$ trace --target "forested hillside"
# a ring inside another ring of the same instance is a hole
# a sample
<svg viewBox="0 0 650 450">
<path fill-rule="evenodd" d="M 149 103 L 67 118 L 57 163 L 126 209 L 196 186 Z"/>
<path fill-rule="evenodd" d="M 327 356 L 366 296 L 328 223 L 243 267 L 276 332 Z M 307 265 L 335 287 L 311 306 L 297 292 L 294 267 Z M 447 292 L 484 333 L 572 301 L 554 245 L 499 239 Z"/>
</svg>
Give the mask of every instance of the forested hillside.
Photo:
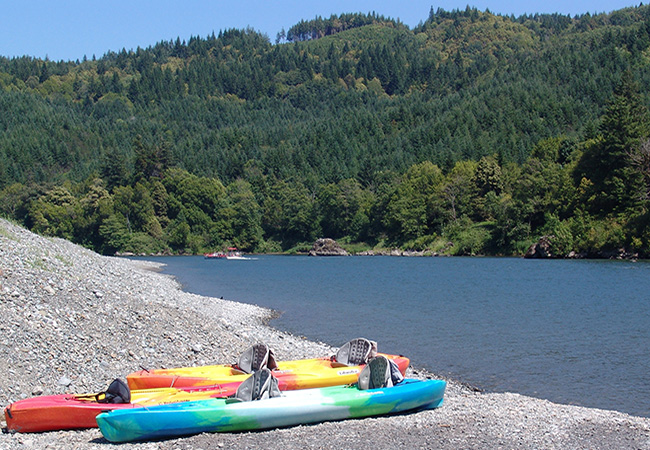
<svg viewBox="0 0 650 450">
<path fill-rule="evenodd" d="M 453 254 L 521 254 L 543 236 L 547 254 L 558 256 L 650 255 L 650 132 L 647 109 L 650 99 L 650 6 L 640 6 L 607 14 L 570 17 L 561 15 L 500 16 L 470 8 L 452 11 L 434 10 L 414 30 L 395 20 L 373 14 L 346 14 L 304 21 L 277 35 L 275 42 L 251 29 L 222 31 L 215 35 L 159 43 L 149 48 L 109 52 L 99 58 L 59 62 L 29 58 L 0 58 L 0 213 L 42 234 L 65 237 L 106 254 L 116 251 L 194 253 L 234 246 L 251 251 L 301 250 L 319 236 L 338 239 L 353 249 L 397 247 Z"/>
</svg>

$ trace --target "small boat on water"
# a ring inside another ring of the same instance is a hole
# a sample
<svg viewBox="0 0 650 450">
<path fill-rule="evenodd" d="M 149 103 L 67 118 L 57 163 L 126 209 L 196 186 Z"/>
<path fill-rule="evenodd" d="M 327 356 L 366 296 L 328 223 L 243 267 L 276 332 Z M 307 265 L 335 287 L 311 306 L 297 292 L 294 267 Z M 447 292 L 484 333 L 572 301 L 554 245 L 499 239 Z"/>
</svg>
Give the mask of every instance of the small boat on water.
<svg viewBox="0 0 650 450">
<path fill-rule="evenodd" d="M 251 260 L 256 259 L 244 256 L 238 249 L 234 247 L 230 247 L 229 249 L 228 247 L 228 252 L 225 256 L 227 260 Z"/>
<path fill-rule="evenodd" d="M 229 247 L 227 252 L 222 251 L 218 251 L 209 253 L 204 253 L 204 259 L 215 259 L 238 260 L 253 260 L 257 258 L 252 258 L 244 256 L 236 247 Z"/>
<path fill-rule="evenodd" d="M 204 258 L 207 259 L 222 259 L 226 258 L 227 255 L 223 252 L 213 252 L 209 253 L 204 253 Z"/>
</svg>

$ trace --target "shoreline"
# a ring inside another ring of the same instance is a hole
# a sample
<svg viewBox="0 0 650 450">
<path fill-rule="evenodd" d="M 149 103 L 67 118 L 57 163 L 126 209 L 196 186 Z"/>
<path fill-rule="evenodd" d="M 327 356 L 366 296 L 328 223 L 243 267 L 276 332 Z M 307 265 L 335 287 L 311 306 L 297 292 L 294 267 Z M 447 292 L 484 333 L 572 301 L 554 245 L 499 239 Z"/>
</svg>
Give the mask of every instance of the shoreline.
<svg viewBox="0 0 650 450">
<path fill-rule="evenodd" d="M 264 253 L 246 253 L 250 256 L 262 255 L 293 256 L 339 257 L 385 257 L 408 258 L 412 257 L 417 258 L 498 258 L 536 259 L 541 260 L 578 260 L 611 261 L 650 262 L 650 258 L 641 258 L 633 255 L 629 256 L 622 256 L 612 253 L 612 254 L 597 256 L 586 256 L 583 254 L 575 254 L 567 256 L 535 256 L 527 257 L 526 255 L 514 254 L 513 255 L 491 254 L 453 255 L 426 250 L 404 250 L 394 249 L 383 251 L 366 250 L 345 255 L 311 255 L 305 252 L 289 253 L 280 253 L 276 252 Z M 203 256 L 200 254 L 162 254 L 158 253 L 146 254 L 118 253 L 112 256 L 121 258 L 136 257 L 167 257 L 176 256 L 180 257 L 189 256 Z"/>
<path fill-rule="evenodd" d="M 276 328 L 269 325 L 271 321 L 280 317 L 283 312 L 255 304 L 237 302 L 237 301 L 220 298 L 220 300 L 224 300 L 238 304 L 244 305 L 251 305 L 267 312 L 266 316 L 260 318 L 260 324 L 278 332 L 288 335 L 294 338 L 311 342 L 308 337 L 291 333 L 287 331 Z M 454 383 L 472 392 L 488 393 L 490 392 L 480 387 L 464 381 L 437 374 L 424 367 L 416 367 L 411 364 L 409 368 L 412 372 L 425 374 L 430 378 L 434 378 L 443 379 L 449 383 Z M 160 268 L 166 265 L 166 264 L 148 260 L 130 260 L 141 262 L 143 265 L 142 269 L 151 271 L 155 273 L 161 273 L 165 272 Z M 179 289 L 185 293 L 188 293 L 176 279 L 175 275 L 165 274 L 178 283 Z M 331 349 L 332 354 L 336 351 L 337 347 L 332 347 L 325 343 L 319 343 L 326 346 Z M 154 265 L 151 267 L 146 267 L 146 262 L 150 262 Z M 199 255 L 186 255 L 189 256 L 201 256 Z"/>
<path fill-rule="evenodd" d="M 257 306 L 187 293 L 173 277 L 156 272 L 157 263 L 101 256 L 63 240 L 41 237 L 0 218 L 0 357 L 5 363 L 0 366 L 0 402 L 4 408 L 9 402 L 36 395 L 103 391 L 112 380 L 144 367 L 167 367 L 234 362 L 245 348 L 256 342 L 266 342 L 280 360 L 315 357 L 333 353 L 335 348 L 268 327 L 274 311 Z M 258 448 L 266 446 L 289 448 L 367 448 L 371 435 L 373 446 L 382 449 L 402 448 L 475 449 L 518 448 L 650 449 L 650 419 L 617 412 L 564 405 L 511 393 L 484 393 L 459 381 L 449 380 L 442 408 L 404 415 L 335 422 L 250 433 L 205 434 L 163 441 L 123 444 L 124 449 L 202 449 L 216 447 Z M 31 448 L 66 449 L 91 449 L 110 448 L 97 429 L 29 434 L 0 434 L 0 448 L 8 450 Z M 406 375 L 421 378 L 440 378 L 433 373 L 411 367 Z"/>
</svg>

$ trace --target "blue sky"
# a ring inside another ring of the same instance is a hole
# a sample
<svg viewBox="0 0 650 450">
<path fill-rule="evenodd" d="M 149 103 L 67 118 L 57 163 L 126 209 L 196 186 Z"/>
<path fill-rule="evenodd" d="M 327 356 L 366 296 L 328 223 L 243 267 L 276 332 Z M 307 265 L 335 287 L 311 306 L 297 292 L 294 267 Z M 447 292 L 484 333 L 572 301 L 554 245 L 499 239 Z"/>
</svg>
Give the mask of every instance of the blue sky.
<svg viewBox="0 0 650 450">
<path fill-rule="evenodd" d="M 626 7 L 639 5 L 640 1 L 624 0 L 545 0 L 478 0 L 471 2 L 467 0 L 405 0 L 399 1 L 377 0 L 333 0 L 320 2 L 305 0 L 231 0 L 227 2 L 219 0 L 38 0 L 0 0 L 0 56 L 12 57 L 25 55 L 53 60 L 74 60 L 95 55 L 99 58 L 108 51 L 130 50 L 139 47 L 145 48 L 163 40 L 188 39 L 192 36 L 204 37 L 224 29 L 250 27 L 267 34 L 272 42 L 282 28 L 288 29 L 302 19 L 309 20 L 319 15 L 327 18 L 332 14 L 355 12 L 373 12 L 400 20 L 411 28 L 426 19 L 431 8 L 442 8 L 446 10 L 463 9 L 469 4 L 483 11 L 487 9 L 495 13 L 520 15 L 526 13 L 559 13 L 573 15 L 585 13 L 608 12 Z"/>
</svg>

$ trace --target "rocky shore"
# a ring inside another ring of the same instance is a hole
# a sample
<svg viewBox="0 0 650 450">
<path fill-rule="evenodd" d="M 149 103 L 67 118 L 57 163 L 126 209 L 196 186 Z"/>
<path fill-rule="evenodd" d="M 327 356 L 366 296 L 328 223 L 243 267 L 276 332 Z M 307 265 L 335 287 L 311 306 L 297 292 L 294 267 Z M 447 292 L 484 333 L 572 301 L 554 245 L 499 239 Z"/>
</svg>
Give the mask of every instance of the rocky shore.
<svg viewBox="0 0 650 450">
<path fill-rule="evenodd" d="M 234 362 L 243 349 L 256 342 L 266 342 L 280 359 L 315 357 L 333 352 L 331 347 L 272 329 L 265 324 L 273 312 L 259 307 L 185 293 L 173 279 L 156 272 L 155 264 L 101 256 L 63 240 L 40 237 L 6 221 L 0 219 L 0 406 L 30 396 L 72 392 L 92 392 L 104 390 L 110 381 L 143 367 L 147 368 Z M 251 433 L 205 434 L 177 439 L 121 445 L 123 449 L 208 449 L 212 448 L 355 449 L 371 447 L 382 449 L 650 449 L 650 420 L 616 412 L 562 405 L 514 394 L 481 393 L 450 380 L 443 407 L 435 410 L 404 415 L 327 423 Z M 0 433 L 0 449 L 101 449 L 112 448 L 97 429 L 32 434 Z M 408 375 L 414 377 L 437 377 L 416 368 L 410 368 Z"/>
</svg>

